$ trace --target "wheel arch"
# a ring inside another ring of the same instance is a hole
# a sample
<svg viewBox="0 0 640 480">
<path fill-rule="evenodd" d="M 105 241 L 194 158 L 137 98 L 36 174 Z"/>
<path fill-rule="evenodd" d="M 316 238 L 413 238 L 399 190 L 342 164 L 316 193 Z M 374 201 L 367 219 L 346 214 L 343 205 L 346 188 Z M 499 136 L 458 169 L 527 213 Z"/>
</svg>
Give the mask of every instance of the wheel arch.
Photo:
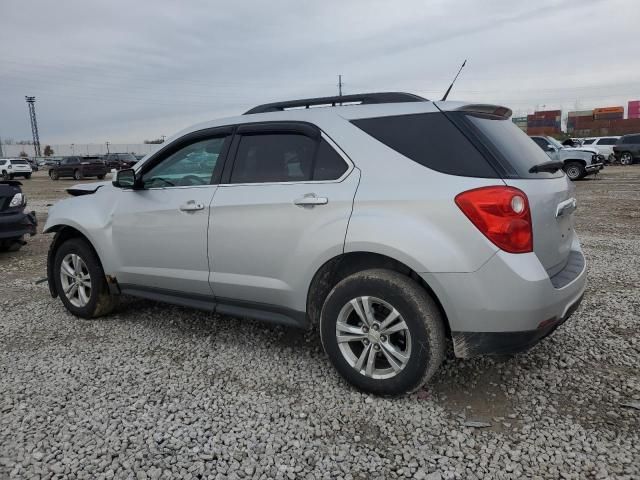
<svg viewBox="0 0 640 480">
<path fill-rule="evenodd" d="M 586 160 L 577 158 L 572 158 L 568 159 L 565 159 L 563 163 L 566 166 L 571 163 L 579 163 L 583 165 L 584 166 L 588 165 L 587 164 Z"/>
<path fill-rule="evenodd" d="M 451 331 L 447 315 L 442 303 L 431 286 L 415 271 L 404 263 L 383 254 L 365 251 L 355 251 L 341 254 L 332 258 L 324 263 L 316 272 L 309 286 L 307 294 L 306 310 L 309 324 L 314 327 L 319 324 L 321 310 L 326 298 L 335 285 L 348 276 L 360 271 L 377 268 L 387 269 L 398 272 L 411 278 L 428 292 L 436 303 L 444 320 L 444 325 L 448 338 Z"/>
</svg>

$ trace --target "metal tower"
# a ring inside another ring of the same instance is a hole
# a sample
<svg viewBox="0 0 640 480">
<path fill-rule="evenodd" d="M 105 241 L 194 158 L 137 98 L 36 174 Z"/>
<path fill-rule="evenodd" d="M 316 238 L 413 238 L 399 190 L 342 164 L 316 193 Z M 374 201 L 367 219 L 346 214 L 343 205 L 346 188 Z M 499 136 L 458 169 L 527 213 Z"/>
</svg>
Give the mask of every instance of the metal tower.
<svg viewBox="0 0 640 480">
<path fill-rule="evenodd" d="M 41 155 L 39 136 L 36 116 L 35 109 L 35 104 L 36 98 L 33 96 L 25 96 L 26 101 L 28 105 L 32 131 L 35 156 L 40 157 Z"/>
</svg>

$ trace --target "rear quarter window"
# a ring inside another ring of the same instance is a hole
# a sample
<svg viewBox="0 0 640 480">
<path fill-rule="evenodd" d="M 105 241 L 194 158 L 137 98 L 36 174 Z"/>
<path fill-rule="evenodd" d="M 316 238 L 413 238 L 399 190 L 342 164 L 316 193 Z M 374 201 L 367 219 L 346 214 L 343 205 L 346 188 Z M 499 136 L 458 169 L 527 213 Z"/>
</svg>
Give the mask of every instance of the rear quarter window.
<svg viewBox="0 0 640 480">
<path fill-rule="evenodd" d="M 461 176 L 489 178 L 497 178 L 498 174 L 485 158 L 449 119 L 443 113 L 431 113 L 391 116 L 353 120 L 353 124 L 382 143 L 408 158 L 426 167 L 443 173 Z"/>
</svg>

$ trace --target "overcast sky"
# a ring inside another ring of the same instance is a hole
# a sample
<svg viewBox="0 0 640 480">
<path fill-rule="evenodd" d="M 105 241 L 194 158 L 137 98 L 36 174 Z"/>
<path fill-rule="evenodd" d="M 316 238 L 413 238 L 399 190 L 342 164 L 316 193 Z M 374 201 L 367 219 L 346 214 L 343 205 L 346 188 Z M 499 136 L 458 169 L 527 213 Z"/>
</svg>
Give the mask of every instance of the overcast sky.
<svg viewBox="0 0 640 480">
<path fill-rule="evenodd" d="M 640 99 L 640 0 L 537 0 L 533 2 L 502 0 L 377 1 L 289 1 L 239 2 L 139 0 L 95 2 L 84 0 L 48 1 L 0 0 L 0 138 L 31 139 L 31 131 L 24 95 L 36 95 L 41 143 L 134 143 L 172 133 L 199 121 L 241 113 L 256 104 L 279 100 L 337 94 L 337 74 L 344 75 L 344 94 L 368 91 L 409 91 L 430 98 L 441 98 L 462 60 L 469 58 L 450 99 L 494 102 L 508 106 L 517 114 L 531 112 L 536 106 L 569 110 L 626 104 L 629 99 Z"/>
</svg>

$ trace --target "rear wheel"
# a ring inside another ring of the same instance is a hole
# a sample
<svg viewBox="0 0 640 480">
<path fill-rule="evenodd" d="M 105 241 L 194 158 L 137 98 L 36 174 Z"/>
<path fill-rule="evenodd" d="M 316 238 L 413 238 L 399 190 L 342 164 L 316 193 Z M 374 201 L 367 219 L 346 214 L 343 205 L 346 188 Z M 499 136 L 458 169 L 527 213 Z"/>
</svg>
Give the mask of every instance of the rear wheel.
<svg viewBox="0 0 640 480">
<path fill-rule="evenodd" d="M 3 171 L 2 174 L 2 179 L 5 180 L 5 181 L 10 179 L 10 175 L 5 171 Z"/>
<path fill-rule="evenodd" d="M 53 272 L 56 289 L 64 305 L 72 314 L 84 318 L 93 318 L 108 314 L 117 306 L 117 297 L 110 295 L 103 269 L 97 256 L 91 247 L 85 240 L 78 238 L 73 238 L 64 242 L 58 249 L 55 255 Z"/>
<path fill-rule="evenodd" d="M 443 359 L 445 347 L 445 337 L 443 320 L 434 301 L 424 289 L 408 277 L 394 271 L 375 269 L 356 273 L 339 282 L 328 295 L 321 312 L 320 329 L 322 344 L 333 365 L 347 381 L 361 390 L 379 395 L 394 396 L 417 390 L 433 376 Z"/>
<path fill-rule="evenodd" d="M 50 170 L 49 173 L 50 178 L 53 180 L 57 180 L 59 179 L 59 175 L 57 171 L 53 170 Z"/>
<path fill-rule="evenodd" d="M 581 163 L 575 162 L 571 162 L 564 166 L 564 170 L 567 176 L 572 180 L 576 180 L 580 179 L 584 177 L 586 173 L 585 168 Z"/>
<path fill-rule="evenodd" d="M 26 179 L 30 179 L 32 174 L 30 173 L 28 174 L 26 174 L 25 177 Z"/>
<path fill-rule="evenodd" d="M 100 180 L 104 179 L 105 177 L 104 173 L 103 175 L 99 175 L 96 177 Z"/>
<path fill-rule="evenodd" d="M 76 169 L 73 176 L 75 180 L 80 180 L 82 179 L 82 175 L 80 171 L 81 170 Z"/>
<path fill-rule="evenodd" d="M 620 157 L 620 163 L 623 165 L 631 165 L 633 162 L 633 158 L 630 152 L 623 152 Z"/>
</svg>

